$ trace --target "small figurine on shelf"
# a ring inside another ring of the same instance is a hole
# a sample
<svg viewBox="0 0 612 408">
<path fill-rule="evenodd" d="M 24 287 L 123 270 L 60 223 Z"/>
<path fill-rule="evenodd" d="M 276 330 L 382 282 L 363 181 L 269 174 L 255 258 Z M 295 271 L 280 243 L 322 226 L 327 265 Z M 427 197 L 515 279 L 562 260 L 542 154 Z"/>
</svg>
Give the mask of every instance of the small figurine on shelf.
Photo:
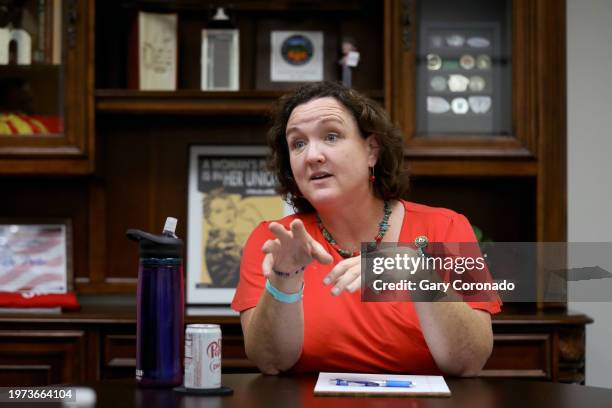
<svg viewBox="0 0 612 408">
<path fill-rule="evenodd" d="M 0 65 L 8 65 L 12 58 L 10 58 L 11 50 L 11 42 L 14 42 L 16 46 L 16 54 L 14 60 L 19 65 L 31 65 L 31 37 L 24 29 L 16 29 L 10 28 L 0 28 Z"/>
<path fill-rule="evenodd" d="M 2 5 L 0 8 L 0 65 L 18 64 L 19 65 L 30 65 L 32 62 L 32 52 L 33 48 L 32 35 L 38 35 L 37 19 L 27 7 L 24 7 L 23 1 L 1 1 Z"/>
<path fill-rule="evenodd" d="M 349 38 L 345 38 L 342 43 L 342 57 L 339 62 L 342 67 L 341 77 L 343 85 L 347 87 L 352 87 L 352 69 L 358 65 L 360 57 L 360 53 L 358 52 L 353 40 Z"/>
</svg>

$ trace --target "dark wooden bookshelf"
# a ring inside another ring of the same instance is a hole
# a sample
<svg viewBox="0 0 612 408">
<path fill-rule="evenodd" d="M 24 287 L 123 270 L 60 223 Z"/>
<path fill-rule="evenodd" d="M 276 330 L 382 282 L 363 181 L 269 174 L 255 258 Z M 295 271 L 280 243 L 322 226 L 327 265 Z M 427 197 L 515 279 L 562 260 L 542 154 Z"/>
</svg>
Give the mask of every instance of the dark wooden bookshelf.
<svg viewBox="0 0 612 408">
<path fill-rule="evenodd" d="M 81 250 L 75 253 L 75 284 L 81 293 L 131 293 L 135 286 L 135 250 L 129 250 L 119 237 L 129 227 L 155 230 L 167 214 L 176 214 L 185 225 L 188 148 L 192 145 L 264 145 L 269 124 L 268 111 L 283 92 L 257 89 L 257 77 L 266 72 L 256 66 L 263 53 L 261 34 L 304 22 L 315 27 L 320 20 L 320 30 L 332 30 L 335 41 L 351 35 L 356 40 L 363 59 L 353 75 L 355 87 L 385 106 L 407 140 L 406 165 L 413 177 L 407 199 L 460 211 L 495 241 L 562 241 L 566 239 L 566 209 L 565 60 L 559 34 L 565 32 L 564 5 L 552 0 L 515 0 L 507 11 L 512 22 L 513 135 L 419 135 L 414 126 L 416 107 L 415 80 L 418 2 L 361 0 L 357 1 L 242 1 L 231 2 L 195 1 L 100 1 L 66 2 L 66 13 L 79 12 L 78 23 L 67 26 L 77 41 L 67 48 L 61 74 L 66 79 L 64 113 L 67 132 L 62 138 L 0 138 L 0 173 L 7 198 L 0 206 L 0 212 L 9 217 L 61 216 L 73 220 L 76 244 Z M 128 89 L 128 71 L 138 68 L 127 64 L 130 45 L 126 38 L 133 27 L 135 13 L 151 6 L 179 14 L 178 38 L 179 50 L 177 91 L 151 92 Z M 204 92 L 200 90 L 200 69 L 201 31 L 212 6 L 225 5 L 240 30 L 240 90 L 236 92 Z M 55 67 L 0 67 L 0 76 L 13 72 L 57 72 Z"/>
<path fill-rule="evenodd" d="M 135 295 L 137 277 L 137 248 L 124 237 L 128 227 L 156 231 L 170 213 L 180 219 L 177 234 L 187 238 L 187 190 L 189 146 L 265 145 L 271 107 L 285 90 L 263 90 L 270 30 L 311 29 L 328 33 L 335 52 L 328 54 L 336 66 L 341 40 L 350 36 L 357 43 L 362 59 L 352 78 L 354 87 L 385 106 L 406 140 L 405 163 L 412 176 L 407 200 L 450 208 L 465 215 L 493 241 L 563 241 L 567 239 L 566 164 L 565 2 L 556 0 L 512 0 L 507 15 L 512 25 L 512 90 L 511 130 L 502 135 L 420 135 L 416 130 L 417 96 L 417 49 L 420 0 L 324 0 L 237 1 L 85 0 L 64 2 L 65 50 L 61 66 L 0 67 L 0 77 L 64 78 L 58 89 L 49 89 L 45 98 L 55 101 L 66 121 L 65 134 L 43 138 L 0 137 L 0 175 L 5 199 L 0 203 L 0 214 L 10 218 L 66 218 L 72 220 L 74 285 L 79 296 L 94 297 L 79 312 L 32 316 L 1 316 L 0 384 L 31 385 L 133 376 L 135 329 L 134 305 L 100 305 L 97 299 L 107 295 Z M 547 305 L 535 303 L 513 314 L 511 305 L 504 305 L 504 313 L 494 317 L 495 349 L 485 375 L 534 378 L 581 383 L 584 379 L 584 335 L 588 317 L 569 316 L 564 304 L 549 313 Z M 138 68 L 128 61 L 134 45 L 128 41 L 138 10 L 178 13 L 178 38 L 177 91 L 147 92 L 128 88 L 129 73 Z M 240 92 L 201 92 L 201 31 L 216 6 L 224 6 L 240 32 Z M 228 371 L 254 370 L 244 355 L 239 319 L 235 316 L 189 316 L 188 322 L 216 322 L 224 326 L 224 366 Z M 442 13 L 454 13 L 456 6 L 451 0 Z M 534 285 L 542 283 L 541 277 L 534 276 Z M 339 69 L 329 79 L 339 80 Z"/>
</svg>

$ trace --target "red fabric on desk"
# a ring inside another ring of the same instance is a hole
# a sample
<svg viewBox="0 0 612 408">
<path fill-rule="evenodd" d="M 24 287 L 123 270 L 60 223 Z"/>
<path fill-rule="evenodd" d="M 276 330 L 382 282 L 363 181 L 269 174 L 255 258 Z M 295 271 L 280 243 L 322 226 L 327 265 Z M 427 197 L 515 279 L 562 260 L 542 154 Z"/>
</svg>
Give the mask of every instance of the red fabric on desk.
<svg viewBox="0 0 612 408">
<path fill-rule="evenodd" d="M 0 292 L 0 307 L 9 308 L 47 308 L 60 307 L 66 310 L 78 310 L 80 306 L 74 292 L 70 292 L 62 294 L 40 294 L 24 292 L 25 293 L 13 292 Z"/>
</svg>

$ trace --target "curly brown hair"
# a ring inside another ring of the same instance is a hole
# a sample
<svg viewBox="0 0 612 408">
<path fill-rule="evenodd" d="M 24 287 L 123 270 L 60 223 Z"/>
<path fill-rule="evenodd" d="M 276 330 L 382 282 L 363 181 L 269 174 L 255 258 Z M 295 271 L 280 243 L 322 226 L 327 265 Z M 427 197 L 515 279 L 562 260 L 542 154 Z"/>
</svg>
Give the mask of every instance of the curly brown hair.
<svg viewBox="0 0 612 408">
<path fill-rule="evenodd" d="M 337 83 L 325 81 L 304 85 L 292 92 L 281 97 L 272 111 L 272 126 L 268 132 L 267 139 L 271 152 L 268 162 L 268 169 L 275 174 L 279 182 L 276 191 L 293 206 L 297 212 L 306 213 L 315 211 L 309 201 L 302 196 L 294 179 L 290 164 L 289 151 L 286 136 L 286 126 L 292 112 L 297 106 L 318 98 L 333 97 L 339 102 L 352 114 L 356 121 L 361 135 L 364 139 L 373 134 L 379 145 L 378 159 L 375 166 L 374 194 L 384 200 L 398 199 L 404 197 L 408 188 L 408 175 L 404 168 L 403 161 L 403 139 L 400 132 L 392 123 L 387 113 L 379 104 L 356 91 Z"/>
</svg>

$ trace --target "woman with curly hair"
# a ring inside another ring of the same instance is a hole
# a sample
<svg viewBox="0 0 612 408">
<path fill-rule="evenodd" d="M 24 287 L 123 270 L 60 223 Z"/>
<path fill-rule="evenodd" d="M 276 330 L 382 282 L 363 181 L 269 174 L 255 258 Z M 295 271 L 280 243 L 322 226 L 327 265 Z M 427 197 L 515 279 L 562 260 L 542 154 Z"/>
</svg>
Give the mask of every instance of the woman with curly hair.
<svg viewBox="0 0 612 408">
<path fill-rule="evenodd" d="M 483 367 L 492 350 L 491 314 L 500 311 L 500 302 L 361 302 L 361 242 L 413 242 L 417 236 L 427 236 L 431 242 L 475 242 L 474 235 L 467 218 L 450 210 L 430 207 L 406 201 L 407 180 L 404 169 L 402 137 L 379 105 L 353 90 L 334 83 L 324 82 L 306 85 L 280 99 L 268 137 L 271 150 L 270 166 L 279 181 L 278 191 L 295 207 L 295 214 L 276 221 L 262 223 L 254 230 L 245 246 L 241 262 L 240 281 L 231 307 L 240 312 L 247 356 L 265 373 L 324 371 L 384 372 L 463 375 L 475 375 Z"/>
</svg>

